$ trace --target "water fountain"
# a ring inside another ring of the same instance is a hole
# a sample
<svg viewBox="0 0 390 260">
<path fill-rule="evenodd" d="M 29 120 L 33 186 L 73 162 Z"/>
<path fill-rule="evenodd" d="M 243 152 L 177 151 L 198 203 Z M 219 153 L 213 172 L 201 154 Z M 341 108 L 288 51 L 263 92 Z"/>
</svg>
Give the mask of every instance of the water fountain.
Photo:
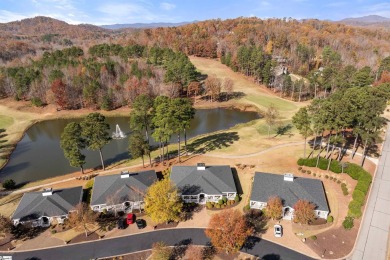
<svg viewBox="0 0 390 260">
<path fill-rule="evenodd" d="M 122 139 L 126 137 L 126 136 L 120 128 L 118 124 L 116 124 L 116 130 L 117 131 L 113 132 L 112 137 L 114 139 Z"/>
</svg>

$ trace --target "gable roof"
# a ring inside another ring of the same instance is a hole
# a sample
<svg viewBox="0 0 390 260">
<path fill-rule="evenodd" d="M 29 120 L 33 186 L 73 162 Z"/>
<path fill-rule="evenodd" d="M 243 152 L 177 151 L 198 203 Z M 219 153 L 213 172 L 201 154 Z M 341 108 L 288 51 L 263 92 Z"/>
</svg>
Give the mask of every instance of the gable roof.
<svg viewBox="0 0 390 260">
<path fill-rule="evenodd" d="M 100 205 L 104 204 L 109 205 L 119 204 L 128 201 L 142 201 L 148 187 L 154 183 L 157 179 L 156 172 L 153 170 L 149 170 L 147 171 L 129 173 L 129 177 L 125 178 L 121 178 L 121 174 L 110 175 L 106 176 L 99 176 L 95 177 L 91 200 L 91 206 L 96 205 Z"/>
<path fill-rule="evenodd" d="M 29 192 L 24 194 L 19 204 L 12 217 L 12 219 L 20 219 L 24 221 L 36 219 L 43 216 L 52 217 L 66 215 L 68 214 L 70 210 L 74 209 L 77 204 L 81 203 L 82 199 L 82 187 L 73 187 L 75 188 L 61 189 L 52 191 L 52 195 L 46 196 L 42 195 L 43 191 L 37 192 Z"/>
<path fill-rule="evenodd" d="M 237 192 L 232 172 L 230 166 L 226 165 L 220 165 L 216 166 L 206 166 L 204 170 L 198 170 L 196 166 L 172 166 L 170 177 L 171 179 L 181 191 L 182 195 L 196 195 L 200 193 L 203 193 L 211 195 L 218 195 L 224 192 Z"/>
<path fill-rule="evenodd" d="M 288 206 L 292 208 L 299 199 L 306 200 L 313 203 L 317 206 L 316 210 L 329 211 L 329 208 L 323 186 L 322 181 L 315 179 L 295 177 L 293 181 L 284 181 L 284 175 L 265 173 L 256 172 L 254 178 L 250 200 L 262 202 L 267 202 L 270 196 L 279 196 L 284 206 Z"/>
</svg>

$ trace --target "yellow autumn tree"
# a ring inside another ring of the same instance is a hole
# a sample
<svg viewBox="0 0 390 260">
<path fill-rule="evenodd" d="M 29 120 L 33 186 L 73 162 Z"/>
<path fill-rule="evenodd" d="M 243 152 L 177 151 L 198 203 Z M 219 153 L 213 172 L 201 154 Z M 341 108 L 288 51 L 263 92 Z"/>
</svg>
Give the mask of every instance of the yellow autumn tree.
<svg viewBox="0 0 390 260">
<path fill-rule="evenodd" d="M 182 210 L 183 205 L 178 193 L 176 186 L 168 179 L 164 179 L 157 182 L 150 186 L 148 190 L 144 200 L 145 204 L 145 213 L 151 218 L 154 223 L 159 224 L 170 221 L 178 221 L 180 218 L 180 214 Z"/>
</svg>

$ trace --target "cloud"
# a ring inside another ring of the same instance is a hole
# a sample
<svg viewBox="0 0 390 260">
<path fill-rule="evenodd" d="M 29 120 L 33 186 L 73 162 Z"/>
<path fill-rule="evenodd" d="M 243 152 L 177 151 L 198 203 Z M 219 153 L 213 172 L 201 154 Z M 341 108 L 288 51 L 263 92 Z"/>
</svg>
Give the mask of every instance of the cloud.
<svg viewBox="0 0 390 260">
<path fill-rule="evenodd" d="M 173 9 L 177 6 L 174 4 L 168 3 L 166 2 L 162 2 L 160 5 L 161 9 L 168 11 Z"/>
<path fill-rule="evenodd" d="M 327 7 L 339 7 L 343 6 L 347 4 L 347 3 L 342 1 L 340 2 L 331 2 L 324 5 Z"/>
</svg>

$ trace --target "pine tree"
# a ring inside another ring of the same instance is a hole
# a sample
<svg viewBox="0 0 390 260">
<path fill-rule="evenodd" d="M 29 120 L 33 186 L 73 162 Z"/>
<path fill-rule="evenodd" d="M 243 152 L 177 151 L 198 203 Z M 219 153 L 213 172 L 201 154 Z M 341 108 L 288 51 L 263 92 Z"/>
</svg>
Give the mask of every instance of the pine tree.
<svg viewBox="0 0 390 260">
<path fill-rule="evenodd" d="M 73 167 L 80 167 L 83 174 L 84 172 L 83 166 L 85 163 L 85 155 L 81 153 L 81 150 L 85 148 L 85 139 L 81 136 L 82 131 L 81 127 L 78 123 L 72 122 L 65 127 L 61 137 L 60 145 L 64 152 L 65 156 L 69 161 L 70 165 Z"/>
</svg>

